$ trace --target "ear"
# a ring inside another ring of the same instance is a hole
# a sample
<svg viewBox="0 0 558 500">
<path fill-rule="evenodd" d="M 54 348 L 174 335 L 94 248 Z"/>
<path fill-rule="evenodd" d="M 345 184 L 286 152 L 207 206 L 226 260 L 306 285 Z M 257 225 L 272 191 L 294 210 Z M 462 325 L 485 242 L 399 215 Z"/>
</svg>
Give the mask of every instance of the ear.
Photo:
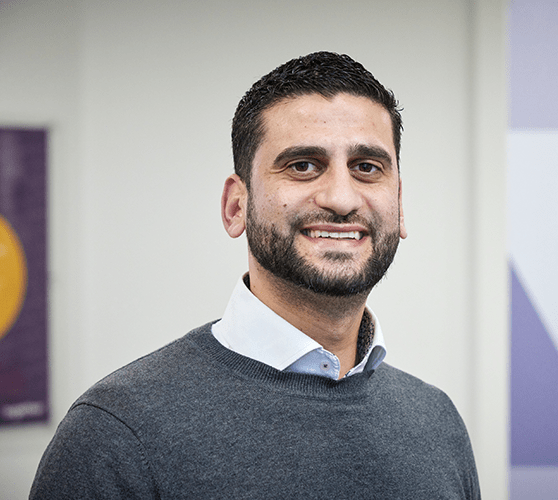
<svg viewBox="0 0 558 500">
<path fill-rule="evenodd" d="M 402 201 L 402 182 L 400 177 L 399 182 L 399 199 L 400 233 L 400 238 L 404 240 L 407 236 L 407 231 L 405 225 L 404 219 L 404 215 Z"/>
<path fill-rule="evenodd" d="M 221 200 L 221 212 L 223 224 L 227 232 L 232 238 L 236 238 L 243 234 L 245 227 L 246 208 L 247 198 L 247 190 L 245 184 L 237 174 L 233 174 L 226 179 Z"/>
</svg>

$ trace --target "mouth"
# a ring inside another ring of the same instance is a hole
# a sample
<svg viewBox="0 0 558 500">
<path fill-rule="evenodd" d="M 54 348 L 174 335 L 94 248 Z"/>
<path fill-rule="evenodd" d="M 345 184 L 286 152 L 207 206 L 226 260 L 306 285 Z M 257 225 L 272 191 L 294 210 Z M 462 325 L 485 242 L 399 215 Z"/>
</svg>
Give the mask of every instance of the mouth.
<svg viewBox="0 0 558 500">
<path fill-rule="evenodd" d="M 330 231 L 307 229 L 301 230 L 302 234 L 311 238 L 325 238 L 341 240 L 358 240 L 362 239 L 365 235 L 365 233 L 361 231 L 350 231 L 344 232 L 340 231 L 336 232 L 334 231 Z"/>
</svg>

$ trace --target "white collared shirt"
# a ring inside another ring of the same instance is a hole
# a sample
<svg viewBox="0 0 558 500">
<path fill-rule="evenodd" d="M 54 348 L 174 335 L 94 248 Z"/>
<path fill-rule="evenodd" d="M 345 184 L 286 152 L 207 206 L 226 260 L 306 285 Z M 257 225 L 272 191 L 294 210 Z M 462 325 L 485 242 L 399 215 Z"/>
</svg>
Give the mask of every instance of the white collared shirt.
<svg viewBox="0 0 558 500">
<path fill-rule="evenodd" d="M 261 362 L 280 370 L 319 375 L 335 379 L 339 379 L 340 363 L 337 357 L 270 309 L 251 293 L 241 276 L 230 299 L 222 319 L 212 326 L 212 333 L 223 346 L 239 354 Z M 376 369 L 384 359 L 386 352 L 380 324 L 372 311 L 368 310 L 374 327 L 373 340 L 362 360 L 344 376 L 349 376 L 363 371 Z"/>
</svg>

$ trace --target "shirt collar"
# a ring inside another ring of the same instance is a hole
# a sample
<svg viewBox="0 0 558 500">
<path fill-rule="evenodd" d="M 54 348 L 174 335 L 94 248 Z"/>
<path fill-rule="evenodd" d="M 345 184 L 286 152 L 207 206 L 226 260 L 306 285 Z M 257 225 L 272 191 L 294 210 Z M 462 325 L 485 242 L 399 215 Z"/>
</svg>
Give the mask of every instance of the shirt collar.
<svg viewBox="0 0 558 500">
<path fill-rule="evenodd" d="M 250 292 L 241 277 L 237 283 L 221 320 L 213 325 L 212 332 L 221 344 L 237 353 L 266 364 L 279 370 L 283 370 L 313 350 L 320 349 L 322 346 L 275 313 Z M 373 312 L 367 309 L 361 325 L 360 339 L 364 339 L 362 328 L 373 328 L 372 344 L 366 345 L 366 341 L 359 342 L 361 361 L 350 371 L 348 375 L 367 370 L 374 370 L 382 361 L 386 353 L 383 335 L 378 321 Z"/>
</svg>

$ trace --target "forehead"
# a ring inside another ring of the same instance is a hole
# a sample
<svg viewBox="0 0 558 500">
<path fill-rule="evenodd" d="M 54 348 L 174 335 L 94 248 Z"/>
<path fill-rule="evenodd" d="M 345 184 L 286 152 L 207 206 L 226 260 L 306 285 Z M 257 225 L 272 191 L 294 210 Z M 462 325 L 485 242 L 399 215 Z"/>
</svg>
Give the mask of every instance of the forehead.
<svg viewBox="0 0 558 500">
<path fill-rule="evenodd" d="M 386 149 L 392 156 L 395 164 L 396 159 L 391 118 L 389 112 L 381 105 L 366 97 L 340 93 L 328 99 L 319 94 L 311 94 L 285 99 L 266 110 L 262 113 L 264 132 L 261 146 L 265 148 L 298 145 L 315 145 L 319 142 L 321 146 L 337 149 L 344 146 L 348 147 L 358 144 L 366 144 L 380 146 Z"/>
</svg>

